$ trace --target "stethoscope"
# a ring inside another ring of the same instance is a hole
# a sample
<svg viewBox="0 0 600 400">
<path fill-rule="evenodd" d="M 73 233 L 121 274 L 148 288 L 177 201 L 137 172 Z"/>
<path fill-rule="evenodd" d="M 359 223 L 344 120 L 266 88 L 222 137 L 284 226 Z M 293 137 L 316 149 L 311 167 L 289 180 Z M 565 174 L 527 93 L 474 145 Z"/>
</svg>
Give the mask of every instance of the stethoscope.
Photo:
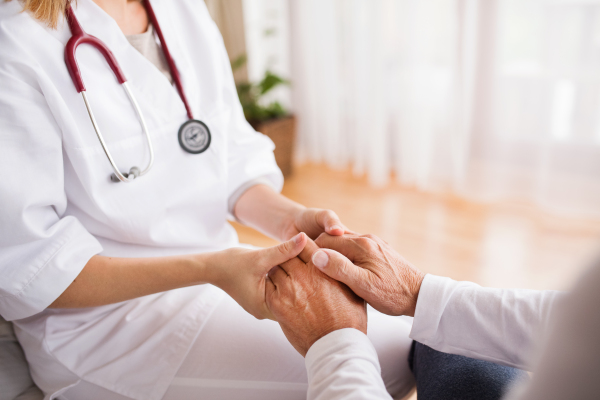
<svg viewBox="0 0 600 400">
<path fill-rule="evenodd" d="M 66 11 L 66 16 L 72 35 L 65 48 L 65 59 L 68 70 L 78 93 L 81 93 L 91 121 L 97 136 L 114 172 L 111 176 L 112 182 L 130 182 L 137 177 L 145 175 L 153 165 L 154 159 L 154 153 L 151 140 L 146 123 L 138 104 L 129 87 L 127 80 L 116 59 L 108 47 L 99 39 L 86 33 L 82 28 L 69 4 Z M 86 90 L 75 55 L 77 47 L 83 43 L 91 44 L 102 54 L 115 75 L 118 81 L 123 87 L 138 117 L 148 144 L 150 159 L 147 167 L 143 170 L 135 166 L 131 167 L 129 173 L 121 173 L 117 167 L 108 149 L 93 113 L 86 95 Z M 179 145 L 186 151 L 193 154 L 198 154 L 207 150 L 211 142 L 211 136 L 209 128 L 201 121 L 194 119 L 184 91 L 178 71 L 169 51 L 155 14 L 148 0 L 142 0 L 148 14 L 149 18 L 158 36 L 175 85 L 187 112 L 188 120 L 182 124 L 178 132 Z"/>
</svg>

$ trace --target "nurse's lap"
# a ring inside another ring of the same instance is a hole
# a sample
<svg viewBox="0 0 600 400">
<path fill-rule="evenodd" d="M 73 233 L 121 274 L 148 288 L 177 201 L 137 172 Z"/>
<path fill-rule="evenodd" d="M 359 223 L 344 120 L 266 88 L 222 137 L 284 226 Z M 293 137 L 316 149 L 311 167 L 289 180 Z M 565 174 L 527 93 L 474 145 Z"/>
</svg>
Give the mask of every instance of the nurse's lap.
<svg viewBox="0 0 600 400">
<path fill-rule="evenodd" d="M 307 379 L 304 360 L 289 343 L 276 322 L 265 320 L 260 321 L 249 315 L 229 297 L 225 297 L 212 314 L 193 346 L 163 399 L 168 400 L 207 399 L 267 399 L 306 399 Z M 405 320 L 386 316 L 371 309 L 369 313 L 369 335 L 380 357 L 383 376 L 389 391 L 399 399 L 415 385 L 408 364 L 408 355 L 412 341 L 408 338 L 410 323 Z"/>
<path fill-rule="evenodd" d="M 242 399 L 247 400 L 279 400 L 306 399 L 307 385 L 307 376 L 303 357 L 299 355 L 287 340 L 276 322 L 256 319 L 247 313 L 229 296 L 225 296 L 206 322 L 162 400 Z M 377 351 L 381 363 L 383 379 L 389 392 L 396 398 L 401 398 L 413 388 L 414 381 L 408 365 L 408 355 L 412 341 L 408 338 L 410 323 L 405 318 L 389 317 L 369 308 L 368 335 Z M 68 392 L 66 398 L 72 400 L 83 398 L 90 400 L 122 400 L 121 396 L 109 396 L 109 392 L 82 381 L 81 386 Z M 86 394 L 82 398 L 77 394 Z"/>
</svg>

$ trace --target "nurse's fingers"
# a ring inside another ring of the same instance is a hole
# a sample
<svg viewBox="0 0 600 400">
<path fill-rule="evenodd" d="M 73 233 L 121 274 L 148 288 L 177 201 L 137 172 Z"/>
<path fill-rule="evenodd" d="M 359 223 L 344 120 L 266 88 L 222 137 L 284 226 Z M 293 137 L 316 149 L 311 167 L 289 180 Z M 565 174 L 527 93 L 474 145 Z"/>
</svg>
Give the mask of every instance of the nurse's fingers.
<svg viewBox="0 0 600 400">
<path fill-rule="evenodd" d="M 319 225 L 323 227 L 325 232 L 331 235 L 340 236 L 344 234 L 347 229 L 341 222 L 339 218 L 336 213 L 330 210 L 323 210 L 318 213 L 317 217 Z"/>
<path fill-rule="evenodd" d="M 304 233 L 300 233 L 291 239 L 276 246 L 260 250 L 262 257 L 261 263 L 260 264 L 263 269 L 261 273 L 265 273 L 275 266 L 285 263 L 285 262 L 298 256 L 305 246 L 308 238 Z"/>
</svg>

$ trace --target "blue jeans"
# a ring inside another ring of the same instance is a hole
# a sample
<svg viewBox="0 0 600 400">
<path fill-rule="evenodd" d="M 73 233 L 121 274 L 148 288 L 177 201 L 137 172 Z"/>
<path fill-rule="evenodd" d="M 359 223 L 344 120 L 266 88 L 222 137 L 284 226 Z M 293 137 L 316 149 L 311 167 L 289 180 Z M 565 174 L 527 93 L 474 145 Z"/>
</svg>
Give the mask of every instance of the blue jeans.
<svg viewBox="0 0 600 400">
<path fill-rule="evenodd" d="M 416 379 L 418 400 L 500 400 L 514 382 L 521 379 L 528 379 L 527 373 L 521 370 L 471 358 L 439 352 L 427 346 L 417 342 L 413 342 L 409 357 L 409 365 Z"/>
</svg>

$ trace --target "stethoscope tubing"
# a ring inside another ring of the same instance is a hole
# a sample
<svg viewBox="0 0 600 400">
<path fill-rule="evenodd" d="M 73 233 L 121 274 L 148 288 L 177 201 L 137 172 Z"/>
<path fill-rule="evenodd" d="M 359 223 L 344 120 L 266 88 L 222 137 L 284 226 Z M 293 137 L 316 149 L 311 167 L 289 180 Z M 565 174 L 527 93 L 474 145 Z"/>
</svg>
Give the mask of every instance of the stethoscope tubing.
<svg viewBox="0 0 600 400">
<path fill-rule="evenodd" d="M 91 121 L 96 134 L 105 154 L 109 161 L 114 172 L 114 174 L 111 178 L 114 182 L 115 178 L 122 182 L 129 182 L 138 177 L 146 174 L 151 168 L 154 162 L 154 152 L 151 138 L 144 118 L 137 102 L 131 91 L 127 82 L 123 82 L 122 85 L 128 96 L 135 110 L 142 127 L 145 137 L 146 137 L 149 150 L 150 159 L 146 168 L 141 171 L 136 167 L 132 167 L 127 177 L 119 170 L 110 152 L 101 132 L 87 97 L 85 90 L 81 91 L 82 96 Z"/>
<path fill-rule="evenodd" d="M 154 161 L 154 150 L 146 122 L 137 101 L 128 84 L 127 80 L 114 55 L 108 47 L 99 39 L 85 32 L 76 17 L 70 4 L 66 10 L 67 21 L 72 34 L 65 48 L 65 61 L 70 75 L 78 93 L 81 93 L 94 130 L 114 172 L 111 176 L 112 181 L 130 182 L 136 178 L 144 175 L 152 168 Z M 101 53 L 112 70 L 117 80 L 123 86 L 140 122 L 148 146 L 150 158 L 147 167 L 142 170 L 135 166 L 131 168 L 127 176 L 119 170 L 108 148 L 95 117 L 91 106 L 86 94 L 86 90 L 76 56 L 77 47 L 83 43 L 92 45 Z M 193 121 L 193 115 L 185 94 L 179 73 L 166 43 L 164 36 L 149 0 L 142 0 L 148 14 L 149 18 L 158 36 L 174 82 L 181 99 L 184 104 L 188 118 Z"/>
<path fill-rule="evenodd" d="M 159 24 L 156 16 L 149 0 L 142 0 L 147 12 L 150 20 L 159 39 L 164 55 L 169 67 L 170 71 L 172 77 L 181 99 L 185 107 L 187 115 L 190 120 L 194 119 L 192 111 L 184 91 L 179 72 L 175 64 L 168 47 L 161 28 Z"/>
</svg>

